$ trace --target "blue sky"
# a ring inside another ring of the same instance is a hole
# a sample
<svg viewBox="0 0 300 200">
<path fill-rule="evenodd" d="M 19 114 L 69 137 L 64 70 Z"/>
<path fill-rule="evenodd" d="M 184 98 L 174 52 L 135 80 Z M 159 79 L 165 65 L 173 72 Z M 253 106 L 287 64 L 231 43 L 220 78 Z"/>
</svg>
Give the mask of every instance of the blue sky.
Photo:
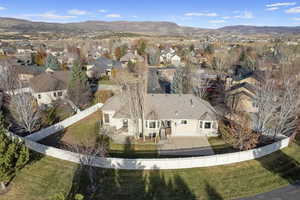
<svg viewBox="0 0 300 200">
<path fill-rule="evenodd" d="M 231 25 L 256 25 L 260 26 L 264 25 L 273 26 L 300 26 L 300 1 L 294 1 L 252 0 L 122 0 L 79 0 L 19 0 L 0 0 L 0 17 L 12 17 L 32 20 L 34 21 L 57 22 L 64 23 L 91 20 L 95 20 L 114 21 L 118 20 L 141 21 L 170 21 L 175 22 L 181 25 L 208 28 L 214 28 Z"/>
</svg>

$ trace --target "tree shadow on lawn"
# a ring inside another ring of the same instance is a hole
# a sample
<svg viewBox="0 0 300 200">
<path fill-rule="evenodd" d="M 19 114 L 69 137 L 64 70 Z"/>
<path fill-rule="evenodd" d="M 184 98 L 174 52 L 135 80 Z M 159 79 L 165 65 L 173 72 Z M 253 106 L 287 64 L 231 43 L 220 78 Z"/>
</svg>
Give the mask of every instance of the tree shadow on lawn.
<svg viewBox="0 0 300 200">
<path fill-rule="evenodd" d="M 296 181 L 300 180 L 300 163 L 296 160 L 285 153 L 281 150 L 280 150 L 273 153 L 262 158 L 257 159 L 263 167 L 271 172 L 276 175 L 277 175 L 286 180 L 291 184 L 295 183 Z"/>
<path fill-rule="evenodd" d="M 135 160 L 128 160 L 123 162 L 125 163 L 114 165 L 115 169 L 91 168 L 94 170 L 97 177 L 95 183 L 88 178 L 89 177 L 88 170 L 92 170 L 89 166 L 78 167 L 74 175 L 72 185 L 67 199 L 73 199 L 76 194 L 80 194 L 84 195 L 86 200 L 120 200 L 118 199 L 129 200 L 133 199 L 138 200 L 166 200 L 164 199 L 173 200 L 195 200 L 197 198 L 193 192 L 179 175 L 175 175 L 171 178 L 167 179 L 161 171 L 155 169 L 150 171 L 143 170 L 145 167 Z M 128 144 L 124 150 L 129 152 L 133 151 L 133 147 L 131 143 Z M 119 170 L 119 168 L 126 167 L 130 167 L 128 166 L 141 170 Z M 96 185 L 96 192 L 92 193 L 90 191 L 91 185 Z"/>
</svg>

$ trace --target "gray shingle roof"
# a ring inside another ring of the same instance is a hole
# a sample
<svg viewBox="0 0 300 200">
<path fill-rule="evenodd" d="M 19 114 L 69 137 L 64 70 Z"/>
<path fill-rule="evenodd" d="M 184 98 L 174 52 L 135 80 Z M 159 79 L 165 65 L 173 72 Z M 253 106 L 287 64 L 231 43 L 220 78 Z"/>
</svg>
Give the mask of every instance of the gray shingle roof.
<svg viewBox="0 0 300 200">
<path fill-rule="evenodd" d="M 35 92 L 47 92 L 59 90 L 63 90 L 67 89 L 69 81 L 71 80 L 71 72 L 67 71 L 56 71 L 52 73 L 43 73 L 35 77 L 30 80 L 30 86 L 34 91 Z"/>
<path fill-rule="evenodd" d="M 146 119 L 152 119 L 154 115 L 157 119 L 193 119 L 212 120 L 216 120 L 216 112 L 212 106 L 207 102 L 198 98 L 191 94 L 186 94 L 182 95 L 176 94 L 147 94 L 145 101 L 145 106 L 146 114 L 145 112 Z M 120 96 L 115 96 L 110 99 L 107 102 L 102 108 L 103 111 L 116 111 L 114 118 L 129 118 L 129 108 L 127 103 L 125 99 Z"/>
</svg>

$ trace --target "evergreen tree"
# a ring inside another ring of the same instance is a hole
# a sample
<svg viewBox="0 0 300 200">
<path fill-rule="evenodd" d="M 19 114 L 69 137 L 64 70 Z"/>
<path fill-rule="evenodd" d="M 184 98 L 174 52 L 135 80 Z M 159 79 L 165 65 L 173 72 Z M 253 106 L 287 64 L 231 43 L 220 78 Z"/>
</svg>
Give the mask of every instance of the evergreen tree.
<svg viewBox="0 0 300 200">
<path fill-rule="evenodd" d="M 28 149 L 23 143 L 16 139 L 12 139 L 7 136 L 6 133 L 7 130 L 4 127 L 3 117 L 1 113 L 0 115 L 0 190 L 4 190 L 6 188 L 6 184 L 16 175 L 18 171 L 24 167 L 29 161 L 30 157 L 29 156 L 29 151 Z"/>
<path fill-rule="evenodd" d="M 69 84 L 68 93 L 68 95 L 70 99 L 76 105 L 81 108 L 89 104 L 92 98 L 92 93 L 89 85 L 88 78 L 85 71 L 84 71 L 81 63 L 79 62 L 75 62 L 72 68 L 72 76 L 71 80 Z"/>
<path fill-rule="evenodd" d="M 60 64 L 55 56 L 54 56 L 50 54 L 49 57 L 48 55 L 45 63 L 45 67 L 46 69 L 49 68 L 55 71 L 58 71 L 60 68 Z"/>
</svg>

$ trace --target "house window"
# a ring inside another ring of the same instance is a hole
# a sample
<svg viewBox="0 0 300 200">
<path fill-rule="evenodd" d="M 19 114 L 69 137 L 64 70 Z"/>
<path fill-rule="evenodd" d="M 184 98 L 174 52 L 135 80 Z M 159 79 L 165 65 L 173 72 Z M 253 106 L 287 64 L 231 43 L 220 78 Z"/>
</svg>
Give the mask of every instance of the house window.
<svg viewBox="0 0 300 200">
<path fill-rule="evenodd" d="M 62 92 L 61 92 L 59 92 L 57 93 L 60 98 L 63 94 Z"/>
<path fill-rule="evenodd" d="M 157 122 L 153 121 L 149 123 L 149 128 L 156 128 L 156 123 Z"/>
<path fill-rule="evenodd" d="M 128 120 L 126 119 L 124 120 L 123 121 L 123 126 L 124 128 L 128 128 Z"/>
<path fill-rule="evenodd" d="M 54 97 L 58 96 L 57 95 L 56 92 L 53 93 Z"/>
<path fill-rule="evenodd" d="M 186 125 L 187 124 L 187 120 L 183 120 L 182 119 L 181 124 L 185 124 Z"/>
<path fill-rule="evenodd" d="M 159 129 L 160 125 L 160 121 L 157 122 L 157 126 Z"/>
<path fill-rule="evenodd" d="M 110 122 L 109 115 L 110 114 L 104 114 L 104 121 L 105 123 L 109 123 Z"/>
<path fill-rule="evenodd" d="M 205 122 L 204 127 L 206 129 L 211 129 L 212 125 L 212 123 L 210 122 Z"/>
<path fill-rule="evenodd" d="M 41 95 L 39 93 L 38 95 L 38 99 L 41 99 Z"/>
</svg>

